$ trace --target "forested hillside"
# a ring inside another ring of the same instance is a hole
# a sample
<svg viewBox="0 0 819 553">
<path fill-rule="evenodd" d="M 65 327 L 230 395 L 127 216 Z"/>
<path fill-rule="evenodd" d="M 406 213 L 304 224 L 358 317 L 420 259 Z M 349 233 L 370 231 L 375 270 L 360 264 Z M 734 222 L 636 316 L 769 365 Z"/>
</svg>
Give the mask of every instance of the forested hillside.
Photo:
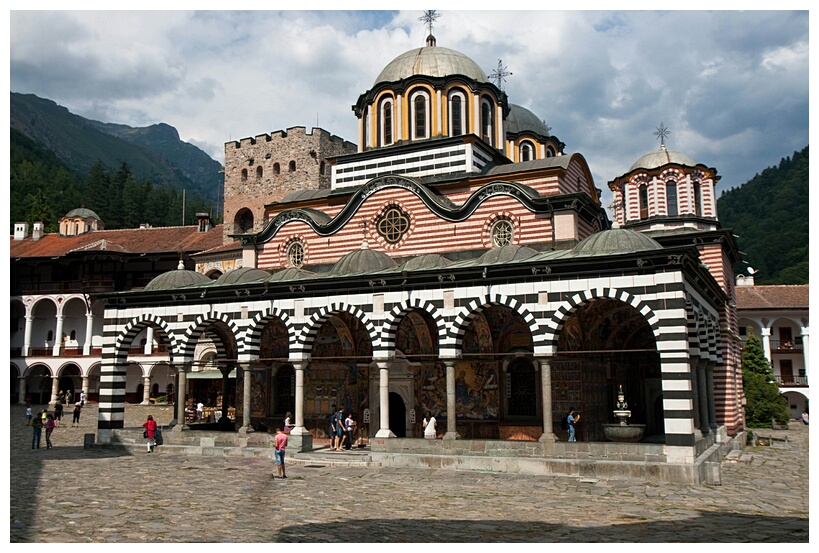
<svg viewBox="0 0 819 553">
<path fill-rule="evenodd" d="M 137 180 L 126 162 L 115 168 L 107 168 L 98 160 L 85 175 L 72 170 L 53 153 L 12 128 L 10 132 L 10 235 L 15 222 L 44 222 L 46 232 L 57 232 L 57 220 L 74 208 L 85 207 L 97 213 L 109 229 L 122 228 L 136 228 L 144 222 L 156 226 L 174 226 L 183 224 L 182 204 L 184 193 L 185 209 L 184 224 L 195 224 L 197 212 L 211 213 L 217 221 L 221 219 L 221 214 L 212 213 L 213 206 L 198 194 L 174 190 L 169 186 L 156 186 L 149 180 Z"/>
<path fill-rule="evenodd" d="M 809 146 L 803 150 L 781 160 L 778 167 L 769 167 L 740 187 L 723 192 L 717 203 L 718 213 L 722 228 L 730 228 L 737 235 L 740 248 L 745 254 L 747 265 L 739 263 L 737 272 L 747 274 L 748 264 L 757 271 L 755 278 L 756 284 L 807 284 L 809 280 Z"/>
</svg>

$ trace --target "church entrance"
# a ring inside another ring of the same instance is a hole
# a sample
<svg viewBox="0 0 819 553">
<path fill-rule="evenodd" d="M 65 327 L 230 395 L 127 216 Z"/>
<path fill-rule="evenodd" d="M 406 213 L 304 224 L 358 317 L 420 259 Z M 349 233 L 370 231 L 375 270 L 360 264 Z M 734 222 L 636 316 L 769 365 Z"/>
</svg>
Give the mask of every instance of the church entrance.
<svg viewBox="0 0 819 553">
<path fill-rule="evenodd" d="M 404 402 L 400 395 L 394 392 L 389 392 L 389 427 L 396 437 L 406 437 L 407 432 L 406 421 L 406 407 Z"/>
</svg>

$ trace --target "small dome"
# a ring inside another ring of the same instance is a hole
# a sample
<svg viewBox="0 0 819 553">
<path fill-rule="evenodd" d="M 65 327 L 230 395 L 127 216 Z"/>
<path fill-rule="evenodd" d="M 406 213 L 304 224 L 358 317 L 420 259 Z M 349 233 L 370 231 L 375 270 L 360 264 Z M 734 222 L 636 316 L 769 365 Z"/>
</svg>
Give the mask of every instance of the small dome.
<svg viewBox="0 0 819 553">
<path fill-rule="evenodd" d="M 449 265 L 453 262 L 440 254 L 425 254 L 410 259 L 405 262 L 402 267 L 402 270 L 411 271 L 431 269 L 443 267 Z"/>
<path fill-rule="evenodd" d="M 67 218 L 79 217 L 82 218 L 93 218 L 99 220 L 101 220 L 99 216 L 93 211 L 89 209 L 82 207 L 84 208 L 77 208 L 70 211 L 64 216 Z"/>
<path fill-rule="evenodd" d="M 398 56 L 385 67 L 375 80 L 375 85 L 385 82 L 395 82 L 416 75 L 422 75 L 434 77 L 444 77 L 454 75 L 462 75 L 482 83 L 488 83 L 487 75 L 476 63 L 464 54 L 447 48 L 434 46 L 428 46 L 408 51 Z"/>
<path fill-rule="evenodd" d="M 315 275 L 312 272 L 297 268 L 290 267 L 276 272 L 267 278 L 267 282 L 272 282 L 290 280 L 295 280 Z"/>
<path fill-rule="evenodd" d="M 331 270 L 330 275 L 336 276 L 368 273 L 396 267 L 396 262 L 388 255 L 380 251 L 363 248 L 347 254 L 337 261 Z"/>
<path fill-rule="evenodd" d="M 663 249 L 660 244 L 645 234 L 628 229 L 618 228 L 612 228 L 592 235 L 577 244 L 571 251 L 576 254 L 587 256 L 594 255 L 606 255 Z"/>
<path fill-rule="evenodd" d="M 270 278 L 270 273 L 260 269 L 248 267 L 242 267 L 237 269 L 229 271 L 220 276 L 216 281 L 217 284 L 230 284 L 241 283 Z"/>
<path fill-rule="evenodd" d="M 144 290 L 159 290 L 174 289 L 194 285 L 205 284 L 212 283 L 211 279 L 201 273 L 195 271 L 183 269 L 177 269 L 160 274 L 149 282 L 144 288 Z"/>
<path fill-rule="evenodd" d="M 515 134 L 525 132 L 529 132 L 543 136 L 550 136 L 549 130 L 543 121 L 532 112 L 525 108 L 518 105 L 509 104 L 510 111 L 505 121 L 506 133 Z"/>
<path fill-rule="evenodd" d="M 640 168 L 649 170 L 657 168 L 667 164 L 674 163 L 681 165 L 694 167 L 697 164 L 689 157 L 679 152 L 667 150 L 663 144 L 659 150 L 646 154 L 639 159 L 631 166 L 630 171 Z"/>
<path fill-rule="evenodd" d="M 476 263 L 479 265 L 503 264 L 515 261 L 519 261 L 527 259 L 537 254 L 537 251 L 526 246 L 507 245 L 502 247 L 490 250 L 481 256 Z"/>
</svg>

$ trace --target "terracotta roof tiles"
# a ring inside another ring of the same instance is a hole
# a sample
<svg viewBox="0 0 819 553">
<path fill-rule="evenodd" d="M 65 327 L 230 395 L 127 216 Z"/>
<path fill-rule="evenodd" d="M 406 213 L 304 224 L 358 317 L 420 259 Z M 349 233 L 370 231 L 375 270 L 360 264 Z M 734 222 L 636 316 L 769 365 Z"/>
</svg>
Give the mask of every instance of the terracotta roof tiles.
<svg viewBox="0 0 819 553">
<path fill-rule="evenodd" d="M 809 308 L 809 285 L 756 285 L 754 286 L 736 286 L 736 292 L 738 309 Z"/>
</svg>

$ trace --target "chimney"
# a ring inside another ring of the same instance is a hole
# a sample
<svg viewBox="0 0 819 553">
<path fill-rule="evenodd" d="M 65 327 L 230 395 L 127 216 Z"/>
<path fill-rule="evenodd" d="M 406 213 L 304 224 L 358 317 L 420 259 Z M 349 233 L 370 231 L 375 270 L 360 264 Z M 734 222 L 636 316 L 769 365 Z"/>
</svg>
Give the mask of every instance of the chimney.
<svg viewBox="0 0 819 553">
<path fill-rule="evenodd" d="M 198 232 L 207 232 L 213 227 L 213 223 L 208 213 L 198 213 L 196 214 L 198 225 Z"/>
<path fill-rule="evenodd" d="M 43 237 L 44 233 L 44 224 L 41 222 L 35 222 L 33 226 L 32 235 L 32 240 L 36 241 Z"/>
<path fill-rule="evenodd" d="M 14 240 L 23 240 L 28 237 L 28 233 L 29 229 L 27 222 L 21 222 L 15 223 L 14 232 Z"/>
</svg>

